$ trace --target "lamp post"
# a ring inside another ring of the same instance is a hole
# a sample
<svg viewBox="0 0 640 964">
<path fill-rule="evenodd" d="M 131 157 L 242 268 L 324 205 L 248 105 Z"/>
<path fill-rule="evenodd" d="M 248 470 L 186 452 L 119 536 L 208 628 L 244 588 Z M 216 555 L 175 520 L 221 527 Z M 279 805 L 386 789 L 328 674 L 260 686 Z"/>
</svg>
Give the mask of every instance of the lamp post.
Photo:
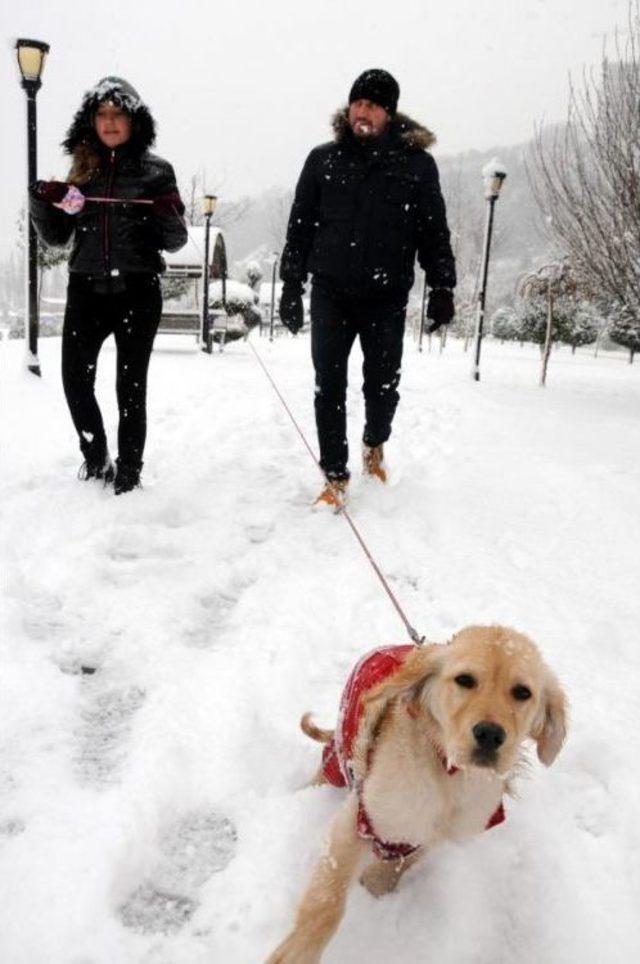
<svg viewBox="0 0 640 964">
<path fill-rule="evenodd" d="M 205 219 L 205 235 L 203 277 L 202 331 L 202 350 L 208 353 L 212 353 L 212 342 L 210 329 L 209 308 L 209 278 L 210 274 L 209 257 L 209 247 L 211 220 L 217 203 L 217 196 L 206 194 L 203 199 L 203 211 Z"/>
<path fill-rule="evenodd" d="M 422 346 L 425 321 L 426 302 L 427 294 L 427 283 L 426 272 L 425 274 L 423 284 L 423 288 L 421 304 L 420 325 L 419 330 L 418 349 L 419 353 L 423 350 Z"/>
<path fill-rule="evenodd" d="M 482 280 L 479 298 L 476 328 L 476 342 L 474 363 L 472 374 L 474 381 L 480 381 L 479 367 L 486 298 L 489 258 L 493 224 L 495 202 L 499 196 L 502 185 L 507 175 L 505 167 L 497 158 L 493 158 L 482 170 L 485 187 L 485 197 L 487 201 L 487 215 L 482 258 Z"/>
<path fill-rule="evenodd" d="M 278 252 L 273 252 L 274 261 L 272 267 L 271 292 L 270 317 L 270 330 L 269 341 L 273 343 L 274 331 L 275 303 L 276 273 L 279 257 Z"/>
<path fill-rule="evenodd" d="M 37 284 L 38 277 L 37 258 L 37 239 L 29 214 L 29 187 L 37 178 L 37 134 L 36 95 L 41 85 L 41 77 L 49 47 L 47 43 L 35 40 L 21 38 L 16 41 L 17 60 L 21 75 L 21 84 L 27 95 L 27 167 L 26 242 L 25 249 L 26 255 L 25 330 L 28 336 L 27 347 L 27 366 L 29 371 L 39 376 L 41 372 L 37 352 L 39 322 L 38 313 Z"/>
</svg>

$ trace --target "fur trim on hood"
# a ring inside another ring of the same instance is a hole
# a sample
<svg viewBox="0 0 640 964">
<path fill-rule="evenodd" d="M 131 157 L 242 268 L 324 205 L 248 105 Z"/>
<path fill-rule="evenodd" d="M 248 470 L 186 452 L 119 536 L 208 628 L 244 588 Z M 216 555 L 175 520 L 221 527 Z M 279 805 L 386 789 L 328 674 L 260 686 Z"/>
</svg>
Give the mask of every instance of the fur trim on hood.
<svg viewBox="0 0 640 964">
<path fill-rule="evenodd" d="M 73 155 L 79 147 L 96 152 L 100 147 L 93 123 L 96 111 L 100 103 L 109 100 L 123 109 L 132 118 L 132 131 L 127 147 L 134 153 L 143 154 L 155 142 L 155 122 L 148 107 L 144 103 L 133 86 L 124 79 L 114 76 L 107 76 L 99 81 L 94 87 L 85 93 L 80 107 L 75 115 L 62 145 L 67 153 Z"/>
<path fill-rule="evenodd" d="M 391 134 L 397 136 L 409 151 L 424 151 L 433 145 L 436 140 L 435 135 L 428 129 L 404 114 L 397 112 L 390 121 L 389 130 Z M 348 106 L 337 111 L 332 118 L 332 126 L 335 136 L 335 141 L 340 142 L 352 132 L 348 120 Z"/>
</svg>

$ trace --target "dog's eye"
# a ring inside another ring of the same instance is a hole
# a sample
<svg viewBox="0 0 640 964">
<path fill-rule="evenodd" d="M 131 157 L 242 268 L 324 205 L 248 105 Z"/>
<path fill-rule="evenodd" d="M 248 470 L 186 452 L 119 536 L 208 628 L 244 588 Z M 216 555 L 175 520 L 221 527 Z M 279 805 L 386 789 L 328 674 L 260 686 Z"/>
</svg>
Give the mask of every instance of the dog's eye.
<svg viewBox="0 0 640 964">
<path fill-rule="evenodd" d="M 519 701 L 525 701 L 531 698 L 532 694 L 531 690 L 528 687 L 521 684 L 515 685 L 512 690 L 512 694 L 515 699 Z"/>
<path fill-rule="evenodd" d="M 460 674 L 455 677 L 455 682 L 460 686 L 466 689 L 471 689 L 475 687 L 476 683 L 474 677 L 469 674 Z"/>
</svg>

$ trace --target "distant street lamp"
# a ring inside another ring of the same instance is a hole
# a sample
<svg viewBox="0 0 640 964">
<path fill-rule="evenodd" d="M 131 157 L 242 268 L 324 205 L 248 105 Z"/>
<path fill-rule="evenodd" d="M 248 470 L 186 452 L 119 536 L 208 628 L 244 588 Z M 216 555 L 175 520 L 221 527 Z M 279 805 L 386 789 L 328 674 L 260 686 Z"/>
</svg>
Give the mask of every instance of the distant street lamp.
<svg viewBox="0 0 640 964">
<path fill-rule="evenodd" d="M 209 306 L 209 279 L 210 275 L 209 254 L 209 248 L 211 219 L 217 205 L 217 195 L 204 195 L 203 202 L 203 212 L 205 219 L 205 235 L 203 277 L 202 331 L 202 350 L 208 353 L 212 353 L 212 341 L 210 329 Z"/>
<path fill-rule="evenodd" d="M 482 258 L 482 280 L 479 298 L 476 331 L 476 343 L 474 365 L 472 373 L 474 380 L 479 381 L 480 377 L 479 367 L 486 298 L 489 259 L 495 203 L 499 196 L 502 185 L 507 175 L 505 167 L 497 158 L 493 158 L 482 170 L 485 187 L 485 197 L 487 201 L 487 215 Z"/>
<path fill-rule="evenodd" d="M 418 351 L 422 352 L 422 346 L 425 321 L 426 302 L 427 296 L 427 283 L 426 272 L 425 274 L 423 284 L 423 288 L 421 305 L 420 322 L 418 344 Z"/>
<path fill-rule="evenodd" d="M 273 252 L 274 261 L 272 267 L 271 292 L 270 315 L 270 330 L 269 341 L 273 343 L 274 333 L 275 303 L 276 279 L 276 274 L 279 257 L 278 252 Z"/>
<path fill-rule="evenodd" d="M 27 366 L 29 371 L 39 376 L 41 372 L 37 352 L 38 332 L 39 326 L 37 288 L 38 278 L 37 253 L 37 239 L 29 214 L 29 198 L 28 189 L 37 179 L 37 134 L 36 95 L 41 86 L 41 77 L 46 57 L 50 49 L 48 44 L 40 41 L 20 38 L 16 42 L 17 60 L 21 75 L 21 84 L 27 95 L 27 177 L 26 226 L 26 268 L 25 321 L 29 318 L 25 328 L 28 335 Z"/>
</svg>

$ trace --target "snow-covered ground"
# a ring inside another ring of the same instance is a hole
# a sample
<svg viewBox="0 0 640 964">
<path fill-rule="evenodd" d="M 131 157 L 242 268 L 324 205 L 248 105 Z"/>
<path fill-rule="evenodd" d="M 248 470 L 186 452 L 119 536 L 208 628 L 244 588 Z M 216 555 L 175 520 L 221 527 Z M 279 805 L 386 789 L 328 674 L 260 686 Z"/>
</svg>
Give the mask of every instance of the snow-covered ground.
<svg viewBox="0 0 640 964">
<path fill-rule="evenodd" d="M 342 684 L 354 659 L 375 645 L 405 641 L 404 630 L 342 518 L 309 510 L 321 480 L 246 343 L 206 357 L 188 339 L 163 337 L 151 362 L 150 427 L 143 490 L 115 499 L 109 490 L 75 479 L 79 460 L 59 381 L 59 339 L 41 340 L 42 381 L 22 372 L 22 345 L 2 342 L 2 597 L 0 775 L 0 960 L 14 964 L 258 964 L 283 936 L 341 793 L 332 789 L 299 789 L 315 768 L 319 751 L 296 728 L 302 711 L 313 709 L 321 725 L 332 725 Z M 548 772 L 534 762 L 503 825 L 462 846 L 444 846 L 407 875 L 397 893 L 377 902 L 356 885 L 341 929 L 326 954 L 327 964 L 405 964 L 438 960 L 439 964 L 627 964 L 640 959 L 640 698 L 640 515 L 640 365 L 629 366 L 624 355 L 554 352 L 546 390 L 538 388 L 538 349 L 485 344 L 481 384 L 469 379 L 470 358 L 455 341 L 444 352 L 419 355 L 409 339 L 395 432 L 387 450 L 393 476 L 387 489 L 354 477 L 351 511 L 416 628 L 441 641 L 468 622 L 506 622 L 533 636 L 565 686 L 573 708 L 568 744 Z M 309 339 L 284 337 L 271 344 L 251 336 L 314 445 Z M 99 392 L 114 437 L 114 350 L 108 344 L 100 361 Z M 349 411 L 355 470 L 362 416 L 358 351 L 353 354 Z"/>
</svg>

